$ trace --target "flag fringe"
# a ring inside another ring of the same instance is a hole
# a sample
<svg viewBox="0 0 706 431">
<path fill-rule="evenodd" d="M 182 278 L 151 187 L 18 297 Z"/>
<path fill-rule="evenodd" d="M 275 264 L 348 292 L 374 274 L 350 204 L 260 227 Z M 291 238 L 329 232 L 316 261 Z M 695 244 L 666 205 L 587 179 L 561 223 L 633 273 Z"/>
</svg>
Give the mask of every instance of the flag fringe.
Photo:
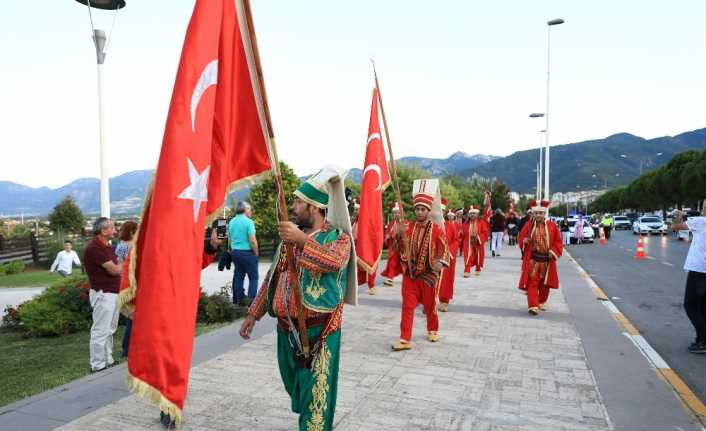
<svg viewBox="0 0 706 431">
<path fill-rule="evenodd" d="M 128 288 L 120 292 L 118 296 L 118 307 L 121 313 L 131 319 L 135 309 L 134 300 L 136 296 L 137 286 L 136 276 L 137 256 L 138 255 L 137 246 L 140 234 L 143 228 L 144 217 L 150 205 L 153 192 L 156 174 L 155 174 L 149 184 L 145 193 L 145 197 L 138 227 L 134 237 L 133 246 L 130 252 L 130 262 L 128 266 L 128 273 L 129 283 Z"/>
<path fill-rule="evenodd" d="M 357 265 L 368 273 L 376 272 L 380 261 L 382 256 L 382 249 L 381 251 L 373 265 L 369 265 L 358 256 L 356 256 L 356 261 Z"/>
<path fill-rule="evenodd" d="M 160 391 L 142 380 L 134 376 L 128 371 L 127 384 L 129 390 L 144 400 L 158 406 L 161 412 L 168 414 L 175 424 L 177 428 L 180 428 L 182 421 L 182 410 L 162 395 Z"/>
<path fill-rule="evenodd" d="M 211 213 L 212 214 L 207 215 L 206 226 L 210 226 L 213 221 L 218 218 L 223 209 L 227 204 L 227 196 L 235 190 L 241 188 L 245 184 L 255 185 L 255 183 L 261 179 L 265 178 L 269 175 L 271 175 L 271 168 L 265 171 L 245 177 L 233 182 L 226 187 L 225 197 L 222 205 Z"/>
</svg>

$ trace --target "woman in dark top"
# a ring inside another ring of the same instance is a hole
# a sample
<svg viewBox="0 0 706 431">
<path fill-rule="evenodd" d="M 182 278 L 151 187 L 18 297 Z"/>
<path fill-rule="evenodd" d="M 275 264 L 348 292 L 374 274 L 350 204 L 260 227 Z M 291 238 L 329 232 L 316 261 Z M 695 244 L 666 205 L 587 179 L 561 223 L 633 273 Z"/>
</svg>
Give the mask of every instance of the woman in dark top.
<svg viewBox="0 0 706 431">
<path fill-rule="evenodd" d="M 570 243 L 570 233 L 569 224 L 567 218 L 565 216 L 559 224 L 560 229 L 564 245 L 569 245 Z"/>
</svg>

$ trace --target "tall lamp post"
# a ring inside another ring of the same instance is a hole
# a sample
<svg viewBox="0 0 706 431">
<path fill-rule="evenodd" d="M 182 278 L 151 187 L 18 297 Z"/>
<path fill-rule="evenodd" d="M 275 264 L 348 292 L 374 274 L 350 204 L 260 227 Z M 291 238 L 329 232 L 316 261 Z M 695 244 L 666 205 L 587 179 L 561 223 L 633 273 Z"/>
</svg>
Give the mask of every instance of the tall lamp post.
<svg viewBox="0 0 706 431">
<path fill-rule="evenodd" d="M 644 157 L 640 158 L 639 162 L 640 162 L 639 174 L 642 175 L 643 171 L 643 165 L 648 165 L 652 162 L 654 158 L 662 156 L 663 154 L 662 152 L 658 152 L 652 156 Z M 626 154 L 621 154 L 620 157 L 625 159 L 628 158 Z"/>
<path fill-rule="evenodd" d="M 540 133 L 539 157 L 538 170 L 538 182 L 536 199 L 537 201 L 541 200 L 542 196 L 542 186 L 541 188 L 543 166 L 542 157 L 543 153 L 542 148 L 542 140 L 541 133 L 546 132 L 546 130 L 541 130 Z M 546 115 L 543 113 L 531 113 L 528 118 L 542 118 Z"/>
<path fill-rule="evenodd" d="M 117 17 L 118 10 L 124 8 L 126 4 L 124 0 L 75 0 L 87 7 L 92 33 L 92 37 L 96 51 L 97 69 L 98 114 L 99 122 L 99 148 L 100 170 L 100 209 L 102 217 L 110 217 L 109 176 L 107 170 L 107 162 L 108 158 L 107 149 L 107 135 L 105 123 L 104 90 L 103 92 L 103 66 L 107 52 L 107 48 L 110 34 L 107 36 L 104 30 L 94 28 L 92 8 L 103 10 L 110 10 L 114 11 L 113 19 L 110 32 L 111 33 Z"/>
<path fill-rule="evenodd" d="M 545 138 L 546 142 L 545 155 L 544 184 L 544 196 L 546 200 L 550 200 L 549 180 L 550 170 L 550 156 L 549 149 L 550 145 L 549 130 L 550 84 L 550 43 L 551 27 L 565 23 L 564 19 L 558 18 L 547 21 L 547 71 L 546 94 L 545 126 Z"/>
</svg>

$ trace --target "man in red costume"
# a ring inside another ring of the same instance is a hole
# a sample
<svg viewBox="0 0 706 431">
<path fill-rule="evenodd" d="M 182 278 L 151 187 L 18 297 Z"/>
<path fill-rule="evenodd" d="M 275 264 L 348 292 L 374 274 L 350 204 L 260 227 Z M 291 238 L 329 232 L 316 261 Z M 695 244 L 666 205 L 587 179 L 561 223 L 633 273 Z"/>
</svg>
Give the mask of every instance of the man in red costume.
<svg viewBox="0 0 706 431">
<path fill-rule="evenodd" d="M 401 243 L 396 234 L 397 226 L 401 224 L 405 224 L 400 215 L 401 213 L 399 205 L 396 202 L 392 208 L 392 217 L 386 228 L 385 237 L 388 253 L 388 257 L 386 267 L 381 274 L 384 279 L 384 284 L 387 286 L 393 286 L 393 282 L 394 278 L 402 273 L 402 266 L 400 260 L 400 253 Z"/>
<path fill-rule="evenodd" d="M 470 206 L 469 212 L 469 220 L 464 224 L 463 231 L 463 244 L 464 266 L 464 278 L 470 277 L 471 269 L 475 265 L 475 275 L 479 276 L 484 264 L 484 244 L 488 238 L 489 226 L 487 221 L 478 217 L 480 211 L 478 207 Z"/>
<path fill-rule="evenodd" d="M 534 219 L 533 223 L 526 223 L 518 237 L 519 246 L 523 252 L 522 273 L 518 287 L 527 292 L 528 312 L 532 315 L 538 315 L 540 310 L 545 311 L 550 288 L 558 289 L 559 283 L 556 262 L 560 257 L 563 251 L 563 244 L 560 231 L 554 222 L 547 219 L 549 201 L 542 201 L 540 205 L 532 208 Z"/>
<path fill-rule="evenodd" d="M 450 258 L 449 263 L 449 267 L 445 269 L 442 274 L 441 284 L 439 294 L 439 311 L 447 312 L 449 304 L 453 298 L 455 279 L 455 270 L 459 247 L 459 234 L 457 229 L 457 225 L 455 221 L 456 214 L 452 210 L 447 213 L 447 219 L 445 222 L 445 231 Z M 442 210 L 447 205 L 447 201 L 442 198 Z"/>
<path fill-rule="evenodd" d="M 459 248 L 457 256 L 462 256 L 463 250 L 462 243 L 463 245 L 463 219 L 464 213 L 463 209 L 457 209 L 455 215 L 455 221 L 458 234 Z"/>
<path fill-rule="evenodd" d="M 413 200 L 415 212 L 415 219 L 406 229 L 400 224 L 397 233 L 403 243 L 401 258 L 403 269 L 401 327 L 400 340 L 391 347 L 396 351 L 411 349 L 412 331 L 415 307 L 420 303 L 423 305 L 427 320 L 428 342 L 438 342 L 439 321 L 436 306 L 436 298 L 442 272 L 444 268 L 449 266 L 449 255 L 440 207 L 438 180 L 415 180 L 413 187 Z"/>
</svg>

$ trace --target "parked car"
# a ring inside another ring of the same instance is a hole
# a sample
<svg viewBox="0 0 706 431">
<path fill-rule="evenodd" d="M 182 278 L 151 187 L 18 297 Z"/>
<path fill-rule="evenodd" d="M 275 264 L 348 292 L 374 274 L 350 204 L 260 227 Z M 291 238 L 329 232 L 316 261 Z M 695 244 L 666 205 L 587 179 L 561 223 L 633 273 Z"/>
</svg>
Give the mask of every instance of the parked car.
<svg viewBox="0 0 706 431">
<path fill-rule="evenodd" d="M 595 238 L 594 231 L 589 220 L 584 218 L 583 231 L 583 242 L 589 242 L 593 243 Z M 572 244 L 576 243 L 575 233 L 577 218 L 570 218 L 566 220 L 569 222 L 570 241 Z"/>
<path fill-rule="evenodd" d="M 638 218 L 640 216 L 636 213 L 626 213 L 625 216 L 630 220 L 631 224 L 635 222 Z"/>
<path fill-rule="evenodd" d="M 638 234 L 658 234 L 667 235 L 667 227 L 661 218 L 653 216 L 644 216 L 638 218 L 633 224 L 633 233 L 637 235 Z"/>
<path fill-rule="evenodd" d="M 627 216 L 615 216 L 613 217 L 614 223 L 614 229 L 617 230 L 622 230 L 620 229 L 628 230 L 631 228 L 632 224 L 628 218 Z"/>
</svg>

